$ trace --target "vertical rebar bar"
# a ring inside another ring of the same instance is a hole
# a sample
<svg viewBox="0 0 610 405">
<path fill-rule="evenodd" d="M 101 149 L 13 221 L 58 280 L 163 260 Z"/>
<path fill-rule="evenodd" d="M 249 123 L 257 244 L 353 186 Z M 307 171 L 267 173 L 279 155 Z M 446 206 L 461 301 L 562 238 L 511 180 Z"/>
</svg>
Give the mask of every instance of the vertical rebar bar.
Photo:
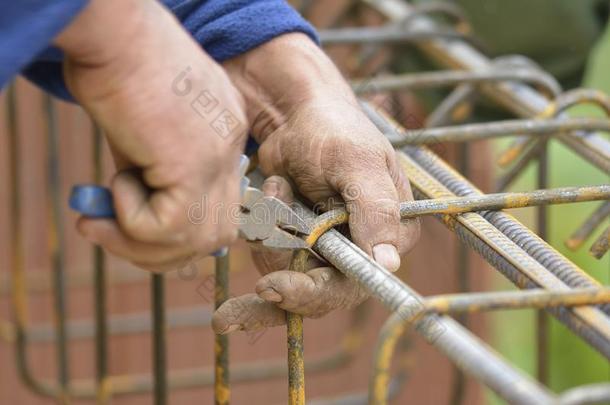
<svg viewBox="0 0 610 405">
<path fill-rule="evenodd" d="M 286 312 L 287 332 L 287 347 L 289 399 L 288 403 L 291 405 L 305 405 L 305 375 L 304 360 L 303 317 L 297 313 Z M 303 271 L 307 260 L 307 251 L 298 250 L 293 253 L 293 258 L 290 265 L 290 270 L 295 271 Z"/>
<path fill-rule="evenodd" d="M 106 299 L 106 284 L 105 257 L 103 249 L 97 245 L 93 248 L 94 259 L 94 300 L 95 322 L 95 348 L 96 370 L 96 400 L 99 405 L 104 405 L 108 403 L 110 396 L 110 389 L 108 375 L 108 335 Z M 102 136 L 101 129 L 93 123 L 93 143 L 94 183 L 99 184 L 103 181 L 102 162 Z"/>
<path fill-rule="evenodd" d="M 548 366 L 549 344 L 549 336 L 548 331 L 549 325 L 549 321 L 547 312 L 539 309 L 536 313 L 536 330 L 537 352 L 537 377 L 540 382 L 546 385 L 548 382 Z M 549 157 L 548 141 L 544 141 L 538 157 L 537 184 L 538 188 L 547 188 L 549 185 L 548 177 Z M 543 241 L 547 241 L 548 231 L 548 208 L 543 205 L 536 208 L 537 214 L 537 229 L 538 235 Z"/>
<path fill-rule="evenodd" d="M 45 96 L 44 102 L 48 123 L 48 134 L 49 138 L 48 161 L 51 210 L 49 248 L 52 259 L 54 294 L 54 308 L 56 327 L 56 348 L 58 379 L 61 392 L 58 399 L 60 403 L 69 403 L 69 371 L 66 322 L 67 310 L 67 294 L 64 267 L 64 233 L 62 209 L 61 187 L 59 161 L 59 137 L 57 123 L 56 109 L 51 96 Z"/>
<path fill-rule="evenodd" d="M 167 402 L 167 387 L 166 336 L 166 332 L 164 300 L 164 279 L 162 274 L 153 274 L 151 277 L 152 318 L 153 326 L 153 367 L 154 389 L 154 405 L 165 405 Z"/>
<path fill-rule="evenodd" d="M 214 350 L 215 358 L 215 365 L 214 396 L 216 405 L 228 405 L 230 401 L 229 368 L 229 336 L 216 334 Z M 215 309 L 217 309 L 229 298 L 229 253 L 228 252 L 215 258 Z"/>
</svg>

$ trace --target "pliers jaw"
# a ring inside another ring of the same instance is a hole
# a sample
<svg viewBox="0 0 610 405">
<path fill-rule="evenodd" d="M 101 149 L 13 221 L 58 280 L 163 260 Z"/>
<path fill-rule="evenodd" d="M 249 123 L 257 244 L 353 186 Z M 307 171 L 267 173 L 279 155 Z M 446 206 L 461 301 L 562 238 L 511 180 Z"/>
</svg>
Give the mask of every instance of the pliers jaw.
<svg viewBox="0 0 610 405">
<path fill-rule="evenodd" d="M 240 236 L 250 242 L 261 243 L 267 247 L 279 249 L 303 249 L 309 247 L 304 239 L 310 232 L 309 226 L 289 205 L 274 197 L 265 196 L 260 189 L 248 187 L 244 194 L 240 216 Z"/>
</svg>

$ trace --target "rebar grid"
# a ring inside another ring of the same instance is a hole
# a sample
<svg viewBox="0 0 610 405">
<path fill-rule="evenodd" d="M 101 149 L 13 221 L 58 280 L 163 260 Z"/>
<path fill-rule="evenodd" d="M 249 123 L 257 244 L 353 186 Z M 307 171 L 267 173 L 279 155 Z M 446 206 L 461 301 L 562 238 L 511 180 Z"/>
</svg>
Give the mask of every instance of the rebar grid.
<svg viewBox="0 0 610 405">
<path fill-rule="evenodd" d="M 298 205 L 301 213 L 312 221 L 324 224 L 310 241 L 313 250 L 350 278 L 355 279 L 392 312 L 379 335 L 368 394 L 368 403 L 387 404 L 392 386 L 395 392 L 405 379 L 401 373 L 392 378 L 389 369 L 397 340 L 411 326 L 461 369 L 513 404 L 574 404 L 610 400 L 610 386 L 580 387 L 559 395 L 546 388 L 544 314 L 538 319 L 539 382 L 517 370 L 451 317 L 460 313 L 515 308 L 545 309 L 605 357 L 610 358 L 610 291 L 546 243 L 546 209 L 538 207 L 538 236 L 507 214 L 496 209 L 594 199 L 608 200 L 608 186 L 541 192 L 536 199 L 484 195 L 465 178 L 467 167 L 462 166 L 459 174 L 424 145 L 442 142 L 461 142 L 462 159 L 467 159 L 467 142 L 501 136 L 518 135 L 499 163 L 514 166 L 499 182 L 499 191 L 507 187 L 533 159 L 539 162 L 538 188 L 547 188 L 547 142 L 557 140 L 607 174 L 610 170 L 610 143 L 594 131 L 609 132 L 608 119 L 567 118 L 562 111 L 576 103 L 594 102 L 610 113 L 608 98 L 599 92 L 581 91 L 563 93 L 554 79 L 529 62 L 518 62 L 519 69 L 511 69 L 505 60 L 490 61 L 480 52 L 477 40 L 471 37 L 463 16 L 454 6 L 428 5 L 417 8 L 398 0 L 361 0 L 363 4 L 386 16 L 389 24 L 376 28 L 337 29 L 320 32 L 323 44 L 367 45 L 366 53 L 389 44 L 406 43 L 417 47 L 453 71 L 361 79 L 353 83 L 356 93 L 395 92 L 410 88 L 457 87 L 427 119 L 425 130 L 405 130 L 382 111 L 363 101 L 363 110 L 397 148 L 400 162 L 420 201 L 401 205 L 404 216 L 435 215 L 463 242 L 524 291 L 463 294 L 423 298 L 331 227 L 348 219 L 345 212 L 334 211 L 317 218 L 303 205 Z M 73 337 L 65 308 L 67 281 L 63 272 L 63 232 L 58 191 L 57 151 L 52 147 L 49 155 L 52 217 L 53 287 L 57 323 L 43 330 L 27 324 L 27 283 L 22 261 L 23 243 L 19 226 L 20 215 L 14 91 L 9 89 L 8 100 L 12 186 L 11 195 L 13 243 L 12 295 L 13 323 L 3 322 L 2 336 L 16 347 L 16 364 L 22 381 L 33 391 L 66 404 L 74 399 L 95 398 L 98 404 L 107 404 L 112 396 L 153 392 L 155 404 L 167 404 L 168 390 L 214 384 L 216 404 L 230 404 L 229 376 L 233 382 L 271 378 L 287 373 L 290 377 L 289 404 L 305 404 L 305 374 L 340 367 L 348 363 L 359 349 L 353 337 L 361 332 L 362 315 L 355 315 L 342 345 L 331 355 L 311 361 L 305 360 L 296 317 L 296 335 L 289 334 L 288 366 L 279 362 L 251 363 L 229 367 L 228 338 L 218 336 L 214 346 L 215 366 L 211 369 L 169 371 L 166 364 L 165 345 L 167 322 L 178 318 L 174 312 L 165 313 L 163 275 L 151 276 L 152 321 L 141 320 L 138 328 L 121 332 L 114 318 L 108 319 L 105 312 L 106 274 L 103 251 L 96 249 L 94 259 L 95 321 L 82 330 L 85 337 L 94 336 L 96 347 L 96 380 L 74 380 L 69 377 L 67 345 Z M 154 368 L 151 375 L 108 375 L 107 345 L 110 335 L 152 331 Z M 453 125 L 473 109 L 473 100 L 480 96 L 488 97 L 523 119 L 492 123 Z M 37 378 L 32 371 L 27 346 L 42 340 L 55 341 L 58 370 L 56 382 Z M 609 213 L 606 200 L 566 243 L 573 249 L 580 247 Z M 215 308 L 227 298 L 229 265 L 227 256 L 216 259 Z M 610 227 L 598 237 L 591 250 L 599 258 L 608 250 Z M 52 104 L 46 100 L 50 145 L 56 145 L 55 114 Z M 315 403 L 366 403 L 366 394 L 350 394 L 332 401 L 321 399 Z M 438 25 L 429 15 L 439 11 L 453 16 L 458 24 L 448 28 Z M 94 131 L 95 179 L 101 180 L 100 145 L 101 133 Z M 452 403 L 461 403 L 463 391 L 458 377 Z M 188 318 L 181 325 L 209 325 L 209 313 L 205 321 Z M 305 257 L 303 250 L 295 255 L 295 265 Z M 468 266 L 461 249 L 461 271 Z"/>
</svg>

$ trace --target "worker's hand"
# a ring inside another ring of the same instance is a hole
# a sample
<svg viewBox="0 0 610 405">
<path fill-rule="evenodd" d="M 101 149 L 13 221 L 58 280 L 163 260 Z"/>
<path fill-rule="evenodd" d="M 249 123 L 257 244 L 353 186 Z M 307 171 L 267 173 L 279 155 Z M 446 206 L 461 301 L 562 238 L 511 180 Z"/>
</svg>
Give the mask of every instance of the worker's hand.
<svg viewBox="0 0 610 405">
<path fill-rule="evenodd" d="M 289 34 L 277 38 L 260 47 L 224 64 L 232 79 L 246 99 L 248 115 L 252 123 L 252 133 L 260 144 L 259 159 L 261 168 L 266 175 L 281 175 L 293 182 L 300 194 L 322 209 L 344 204 L 350 214 L 349 227 L 353 241 L 388 270 L 394 271 L 400 266 L 400 258 L 414 245 L 419 233 L 418 221 L 400 222 L 399 202 L 413 199 L 409 183 L 399 167 L 395 153 L 389 142 L 362 112 L 351 90 L 332 63 L 316 45 L 303 34 Z"/>
<path fill-rule="evenodd" d="M 233 86 L 223 69 L 204 53 L 171 15 L 159 3 L 136 0 L 93 0 L 56 42 L 67 55 L 64 70 L 68 87 L 74 96 L 102 128 L 114 154 L 119 169 L 112 183 L 117 220 L 79 219 L 78 229 L 87 239 L 140 266 L 155 271 L 174 269 L 199 256 L 206 255 L 232 242 L 237 236 L 236 222 L 231 214 L 240 201 L 238 163 L 248 125 L 245 117 L 242 97 Z"/>
<path fill-rule="evenodd" d="M 419 223 L 415 221 L 400 222 L 399 202 L 413 199 L 409 184 L 403 175 L 391 145 L 361 111 L 351 90 L 333 65 L 315 45 L 302 34 L 290 34 L 278 38 L 242 56 L 224 64 L 231 77 L 246 99 L 248 116 L 253 124 L 252 133 L 260 144 L 259 155 L 260 166 L 265 174 L 285 176 L 296 186 L 299 192 L 322 210 L 343 204 L 350 214 L 349 228 L 353 241 L 390 271 L 398 270 L 400 257 L 412 247 L 419 235 Z M 368 295 L 359 285 L 332 268 L 313 261 L 307 273 L 296 273 L 287 270 L 291 256 L 290 252 L 279 252 L 259 247 L 253 254 L 258 268 L 264 275 L 256 285 L 256 293 L 229 299 L 216 312 L 213 319 L 214 330 L 218 333 L 228 333 L 235 330 L 252 330 L 284 324 L 286 310 L 309 317 L 319 317 L 337 308 L 351 308 L 364 300 Z M 289 202 L 292 197 L 288 183 L 277 176 L 266 180 L 263 190 L 266 195 L 272 195 Z"/>
<path fill-rule="evenodd" d="M 368 293 L 356 282 L 346 277 L 337 270 L 312 257 L 308 265 L 309 270 L 305 274 L 287 270 L 292 256 L 291 252 L 271 249 L 258 245 L 252 251 L 254 262 L 263 276 L 257 283 L 255 289 L 256 293 L 247 294 L 227 300 L 214 314 L 212 324 L 216 333 L 225 334 L 237 330 L 253 331 L 263 328 L 286 324 L 285 310 L 312 318 L 320 317 L 333 310 L 354 308 L 368 297 Z M 292 191 L 287 181 L 280 176 L 272 176 L 265 181 L 262 189 L 266 196 L 273 196 L 289 204 L 293 201 Z"/>
</svg>

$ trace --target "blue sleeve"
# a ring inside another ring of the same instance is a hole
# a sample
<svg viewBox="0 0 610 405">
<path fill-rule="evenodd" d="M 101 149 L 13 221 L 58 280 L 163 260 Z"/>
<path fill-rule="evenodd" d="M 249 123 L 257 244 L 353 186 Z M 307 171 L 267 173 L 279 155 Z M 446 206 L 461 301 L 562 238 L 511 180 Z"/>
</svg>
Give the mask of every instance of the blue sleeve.
<svg viewBox="0 0 610 405">
<path fill-rule="evenodd" d="M 174 13 L 188 31 L 215 60 L 221 62 L 248 51 L 282 34 L 293 32 L 302 32 L 311 37 L 314 41 L 318 41 L 315 31 L 292 7 L 283 0 L 163 0 L 164 4 Z M 23 74 L 41 87 L 59 97 L 68 100 L 72 100 L 63 81 L 61 66 L 62 55 L 58 49 L 49 48 L 39 54 L 35 61 L 23 70 Z"/>
<path fill-rule="evenodd" d="M 52 39 L 59 34 L 62 30 L 86 4 L 88 0 L 0 0 L 0 89 L 4 85 L 48 46 Z"/>
</svg>

